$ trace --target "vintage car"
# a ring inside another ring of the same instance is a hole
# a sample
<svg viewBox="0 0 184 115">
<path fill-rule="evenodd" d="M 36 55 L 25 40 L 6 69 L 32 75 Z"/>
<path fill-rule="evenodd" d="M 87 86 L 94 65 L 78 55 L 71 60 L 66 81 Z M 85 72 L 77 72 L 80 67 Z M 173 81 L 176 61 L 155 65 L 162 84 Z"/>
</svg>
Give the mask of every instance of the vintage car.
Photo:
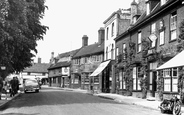
<svg viewBox="0 0 184 115">
<path fill-rule="evenodd" d="M 39 84 L 37 80 L 33 79 L 28 79 L 24 80 L 24 90 L 25 94 L 27 92 L 34 92 L 32 91 L 36 92 L 39 92 Z"/>
</svg>

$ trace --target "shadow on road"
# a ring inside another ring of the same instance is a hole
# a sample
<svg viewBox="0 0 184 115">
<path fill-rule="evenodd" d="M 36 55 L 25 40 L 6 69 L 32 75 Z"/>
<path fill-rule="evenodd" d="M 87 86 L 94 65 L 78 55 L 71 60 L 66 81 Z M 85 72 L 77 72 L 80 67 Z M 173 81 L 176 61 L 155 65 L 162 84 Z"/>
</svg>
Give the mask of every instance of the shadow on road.
<svg viewBox="0 0 184 115">
<path fill-rule="evenodd" d="M 39 115 L 39 113 L 30 114 L 20 113 L 6 113 L 4 114 L 0 114 L 1 115 Z"/>
<path fill-rule="evenodd" d="M 99 104 L 104 103 L 117 104 L 121 104 L 112 100 L 100 98 L 95 96 L 93 96 L 89 94 L 82 93 L 70 91 L 67 91 L 59 89 L 52 89 L 46 88 L 48 89 L 42 88 L 39 93 L 33 93 L 29 92 L 29 93 L 22 94 L 10 103 L 9 102 L 8 108 L 15 108 L 28 107 L 41 106 L 48 105 L 46 106 L 53 105 L 61 105 L 76 104 L 80 104 L 95 103 Z"/>
</svg>

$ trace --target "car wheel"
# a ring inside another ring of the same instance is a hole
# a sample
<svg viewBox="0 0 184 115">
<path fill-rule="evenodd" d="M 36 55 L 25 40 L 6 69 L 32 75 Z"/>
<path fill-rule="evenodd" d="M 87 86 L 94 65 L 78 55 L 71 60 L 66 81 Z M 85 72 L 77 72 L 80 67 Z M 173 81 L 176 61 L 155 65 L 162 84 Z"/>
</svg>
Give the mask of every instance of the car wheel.
<svg viewBox="0 0 184 115">
<path fill-rule="evenodd" d="M 26 89 L 24 92 L 25 93 L 27 93 Z"/>
</svg>

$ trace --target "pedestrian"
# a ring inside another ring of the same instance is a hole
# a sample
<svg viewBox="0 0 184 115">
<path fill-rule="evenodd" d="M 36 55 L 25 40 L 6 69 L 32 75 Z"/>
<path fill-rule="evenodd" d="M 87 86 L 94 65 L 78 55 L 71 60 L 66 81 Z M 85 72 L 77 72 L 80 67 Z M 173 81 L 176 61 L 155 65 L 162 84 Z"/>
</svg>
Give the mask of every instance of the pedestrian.
<svg viewBox="0 0 184 115">
<path fill-rule="evenodd" d="M 18 93 L 19 87 L 19 81 L 17 75 L 15 78 L 16 90 L 15 94 L 16 93 Z"/>
<path fill-rule="evenodd" d="M 14 96 L 15 95 L 17 91 L 16 78 L 14 76 L 13 78 L 10 82 L 11 88 L 11 92 L 10 97 Z"/>
<path fill-rule="evenodd" d="M 5 99 L 7 100 L 8 95 L 10 91 L 10 87 L 8 81 L 4 81 L 4 86 L 3 86 L 5 93 Z"/>
<path fill-rule="evenodd" d="M 3 88 L 3 79 L 0 75 L 0 99 L 1 101 L 1 96 Z"/>
</svg>

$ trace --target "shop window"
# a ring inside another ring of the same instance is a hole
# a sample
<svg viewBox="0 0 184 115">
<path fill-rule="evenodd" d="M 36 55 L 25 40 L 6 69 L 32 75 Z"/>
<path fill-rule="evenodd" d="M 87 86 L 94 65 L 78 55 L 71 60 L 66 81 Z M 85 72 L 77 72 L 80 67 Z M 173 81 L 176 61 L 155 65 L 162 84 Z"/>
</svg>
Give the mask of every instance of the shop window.
<svg viewBox="0 0 184 115">
<path fill-rule="evenodd" d="M 164 84 L 164 91 L 169 92 L 178 92 L 178 86 L 177 88 L 178 80 L 178 72 L 177 68 L 173 68 L 169 69 L 165 69 L 163 70 Z"/>
</svg>

